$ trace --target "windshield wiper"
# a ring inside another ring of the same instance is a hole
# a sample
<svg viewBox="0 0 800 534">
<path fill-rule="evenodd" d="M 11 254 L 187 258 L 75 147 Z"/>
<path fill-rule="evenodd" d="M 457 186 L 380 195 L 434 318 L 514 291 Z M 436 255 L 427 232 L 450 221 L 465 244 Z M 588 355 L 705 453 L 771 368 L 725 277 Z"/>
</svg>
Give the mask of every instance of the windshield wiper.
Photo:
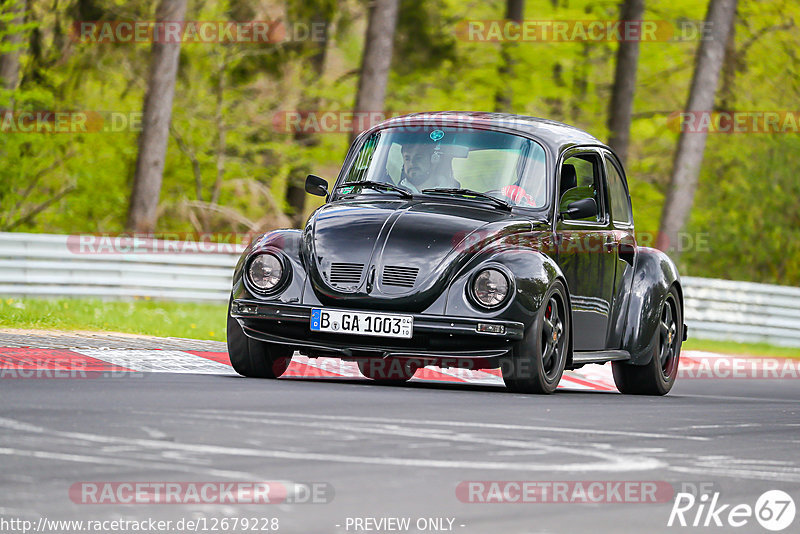
<svg viewBox="0 0 800 534">
<path fill-rule="evenodd" d="M 464 188 L 432 188 L 428 189 L 424 189 L 420 192 L 430 194 L 446 194 L 468 196 L 472 196 L 483 200 L 487 200 L 493 203 L 495 206 L 508 211 L 511 211 L 512 206 L 508 203 L 502 200 L 487 194 Z"/>
<path fill-rule="evenodd" d="M 336 187 L 337 190 L 346 187 L 365 187 L 381 191 L 386 191 L 397 192 L 404 198 L 414 198 L 411 192 L 405 188 L 384 182 L 368 181 L 345 182 Z"/>
</svg>

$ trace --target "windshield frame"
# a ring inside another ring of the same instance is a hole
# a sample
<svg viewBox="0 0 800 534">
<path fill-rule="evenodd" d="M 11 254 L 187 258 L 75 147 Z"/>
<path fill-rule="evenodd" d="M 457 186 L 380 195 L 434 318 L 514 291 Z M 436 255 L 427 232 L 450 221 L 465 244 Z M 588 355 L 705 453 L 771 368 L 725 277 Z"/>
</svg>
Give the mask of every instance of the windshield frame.
<svg viewBox="0 0 800 534">
<path fill-rule="evenodd" d="M 548 146 L 536 137 L 512 128 L 478 123 L 465 126 L 463 122 L 458 120 L 436 120 L 433 126 L 429 120 L 411 121 L 401 124 L 382 126 L 378 125 L 361 133 L 352 144 L 346 156 L 333 187 L 329 202 L 345 199 L 350 199 L 353 193 L 342 193 L 338 186 L 344 184 L 349 171 L 362 147 L 373 134 L 394 129 L 414 128 L 449 127 L 502 133 L 519 137 L 534 142 L 544 151 L 545 157 L 544 173 L 546 202 L 543 206 L 537 207 L 512 205 L 512 212 L 547 214 L 553 207 L 553 172 L 555 156 Z M 401 198 L 394 194 L 368 190 L 357 193 L 358 197 L 373 197 L 378 196 L 388 198 L 394 197 Z M 414 198 L 420 198 L 442 200 L 448 198 L 443 195 L 435 195 L 413 192 Z M 453 196 L 449 198 L 464 202 L 475 203 L 475 199 Z M 530 172 L 532 166 L 528 162 L 524 171 L 525 176 Z"/>
</svg>

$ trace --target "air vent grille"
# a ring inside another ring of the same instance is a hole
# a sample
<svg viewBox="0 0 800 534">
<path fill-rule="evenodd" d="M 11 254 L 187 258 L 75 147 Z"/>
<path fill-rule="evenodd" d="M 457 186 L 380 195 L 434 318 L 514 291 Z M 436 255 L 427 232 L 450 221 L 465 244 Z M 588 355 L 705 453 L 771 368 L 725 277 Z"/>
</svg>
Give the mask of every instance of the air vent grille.
<svg viewBox="0 0 800 534">
<path fill-rule="evenodd" d="M 410 288 L 414 286 L 419 269 L 415 268 L 398 266 L 387 266 L 384 268 L 382 282 L 385 285 L 404 287 Z"/>
<path fill-rule="evenodd" d="M 360 282 L 364 266 L 363 264 L 353 263 L 332 263 L 330 271 L 330 282 L 336 284 L 356 284 Z"/>
</svg>

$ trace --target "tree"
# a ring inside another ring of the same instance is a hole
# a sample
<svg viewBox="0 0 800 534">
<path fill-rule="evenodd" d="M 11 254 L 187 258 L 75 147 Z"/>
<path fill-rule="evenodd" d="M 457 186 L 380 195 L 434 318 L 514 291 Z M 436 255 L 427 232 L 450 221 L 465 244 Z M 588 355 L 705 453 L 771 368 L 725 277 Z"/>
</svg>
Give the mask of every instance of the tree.
<svg viewBox="0 0 800 534">
<path fill-rule="evenodd" d="M 147 89 L 143 109 L 142 124 L 132 192 L 130 201 L 127 226 L 129 230 L 136 232 L 152 232 L 155 227 L 158 215 L 157 211 L 161 188 L 166 152 L 180 49 L 180 42 L 169 42 L 165 39 L 154 38 L 152 47 Z M 160 23 L 183 23 L 186 7 L 186 0 L 161 0 L 156 10 L 156 21 Z"/>
<path fill-rule="evenodd" d="M 671 175 L 661 219 L 657 247 L 663 250 L 670 250 L 675 258 L 679 257 L 678 236 L 686 223 L 693 204 L 706 142 L 707 132 L 703 131 L 695 132 L 681 131 L 674 159 Z M 735 19 L 736 0 L 710 0 L 706 18 L 705 33 L 698 49 L 688 102 L 686 108 L 686 112 L 708 113 L 712 110 L 729 35 Z"/>
<path fill-rule="evenodd" d="M 495 111 L 502 112 L 510 112 L 512 108 L 512 92 L 510 88 L 510 82 L 514 77 L 514 62 L 511 56 L 511 50 L 514 43 L 505 40 L 501 45 L 501 63 L 498 70 L 499 86 L 495 95 Z M 524 0 L 506 0 L 506 10 L 505 19 L 508 21 L 513 21 L 519 24 L 523 21 L 524 13 Z"/>
<path fill-rule="evenodd" d="M 25 33 L 19 30 L 24 23 L 26 10 L 26 0 L 10 0 L 2 13 L 2 21 L 5 27 L 3 32 L 2 47 L 3 52 L 0 56 L 0 80 L 4 89 L 9 93 L 15 90 L 19 81 L 20 59 L 21 50 L 24 46 L 23 39 Z"/>
<path fill-rule="evenodd" d="M 609 137 L 609 145 L 625 165 L 627 159 L 629 143 L 631 120 L 637 73 L 640 43 L 638 39 L 622 40 L 617 48 L 615 74 L 610 105 L 608 121 Z M 644 13 L 644 0 L 624 0 L 621 6 L 620 21 L 641 21 Z"/>
<path fill-rule="evenodd" d="M 359 117 L 366 113 L 373 112 L 379 112 L 383 110 L 387 85 L 393 50 L 393 43 L 398 14 L 399 0 L 375 0 L 370 8 L 369 17 L 360 71 L 359 83 L 354 111 L 355 116 Z M 359 132 L 353 131 L 350 138 L 354 138 Z M 357 124 L 361 121 L 357 120 L 353 124 Z"/>
<path fill-rule="evenodd" d="M 419 2 L 419 0 L 400 0 L 399 9 L 393 47 L 393 59 L 391 69 L 393 76 L 399 76 L 412 83 L 428 75 L 433 75 L 441 80 L 443 68 L 453 74 L 452 64 L 460 64 L 464 60 L 458 56 L 458 38 L 452 27 L 463 20 L 463 15 L 451 12 L 444 2 Z"/>
<path fill-rule="evenodd" d="M 304 73 L 308 83 L 307 87 L 322 78 L 324 73 L 331 23 L 337 8 L 337 4 L 328 0 L 317 0 L 313 2 L 306 0 L 297 4 L 292 11 L 299 18 L 308 20 L 312 28 L 319 27 L 321 39 L 310 39 L 300 51 L 301 55 L 309 56 L 309 72 Z M 308 164 L 300 164 L 292 169 L 287 180 L 285 196 L 292 222 L 295 227 L 301 226 L 304 221 L 306 192 L 304 186 L 306 177 L 312 169 Z M 307 132 L 297 131 L 293 133 L 293 139 L 298 145 L 307 147 L 314 146 L 319 143 L 319 138 Z M 314 95 L 303 94 L 300 103 L 300 110 L 315 110 L 319 105 L 319 99 Z"/>
</svg>

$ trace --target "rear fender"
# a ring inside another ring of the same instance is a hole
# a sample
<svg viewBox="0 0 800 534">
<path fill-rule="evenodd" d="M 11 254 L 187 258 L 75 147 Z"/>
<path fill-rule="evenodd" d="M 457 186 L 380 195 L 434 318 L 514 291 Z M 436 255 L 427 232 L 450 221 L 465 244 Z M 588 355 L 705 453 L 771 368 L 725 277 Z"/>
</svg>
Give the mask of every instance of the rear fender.
<svg viewBox="0 0 800 534">
<path fill-rule="evenodd" d="M 630 364 L 645 365 L 650 362 L 657 342 L 658 326 L 663 303 L 673 283 L 677 286 L 682 312 L 684 307 L 679 274 L 672 260 L 664 253 L 656 249 L 645 247 L 637 247 L 635 267 L 627 312 L 626 326 L 623 335 L 622 348 L 631 354 Z"/>
</svg>

